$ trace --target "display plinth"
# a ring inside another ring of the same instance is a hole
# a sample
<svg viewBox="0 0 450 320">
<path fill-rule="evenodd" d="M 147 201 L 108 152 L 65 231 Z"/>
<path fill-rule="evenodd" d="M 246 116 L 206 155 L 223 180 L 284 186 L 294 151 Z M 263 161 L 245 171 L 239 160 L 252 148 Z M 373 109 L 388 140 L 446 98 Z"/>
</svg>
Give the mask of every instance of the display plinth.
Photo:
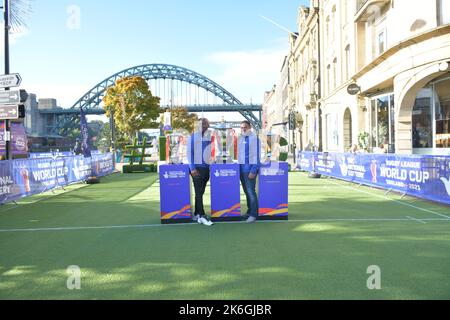
<svg viewBox="0 0 450 320">
<path fill-rule="evenodd" d="M 210 171 L 211 173 L 211 216 L 213 221 L 241 221 L 240 190 L 239 164 L 213 164 Z"/>
<path fill-rule="evenodd" d="M 289 167 L 287 162 L 270 162 L 261 165 L 258 185 L 259 189 L 259 215 L 258 220 L 288 220 L 288 179 Z"/>
<path fill-rule="evenodd" d="M 191 223 L 192 219 L 191 215 L 192 211 L 190 189 L 190 183 L 189 166 L 181 164 L 182 165 L 162 165 L 159 167 L 160 185 L 160 201 L 161 223 L 164 224 L 187 223 Z"/>
</svg>

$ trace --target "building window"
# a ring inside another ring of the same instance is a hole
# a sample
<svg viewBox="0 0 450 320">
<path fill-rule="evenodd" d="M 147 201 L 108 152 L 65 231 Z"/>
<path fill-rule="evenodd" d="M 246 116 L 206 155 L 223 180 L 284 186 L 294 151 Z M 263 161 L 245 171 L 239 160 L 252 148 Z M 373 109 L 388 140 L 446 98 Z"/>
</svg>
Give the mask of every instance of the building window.
<svg viewBox="0 0 450 320">
<path fill-rule="evenodd" d="M 317 35 L 317 31 L 315 26 L 314 29 L 312 31 L 310 36 L 312 40 L 312 47 L 313 53 L 312 55 L 314 58 L 315 54 L 316 50 L 317 52 L 317 41 L 316 43 Z"/>
<path fill-rule="evenodd" d="M 328 65 L 327 68 L 327 89 L 329 95 L 331 92 L 331 65 Z"/>
<path fill-rule="evenodd" d="M 332 36 L 332 42 L 334 42 L 336 37 L 337 22 L 336 15 L 336 7 L 335 5 L 332 9 L 332 20 L 331 18 L 332 28 L 331 32 Z"/>
<path fill-rule="evenodd" d="M 386 30 L 382 30 L 378 35 L 378 54 L 380 55 L 386 51 Z"/>
<path fill-rule="evenodd" d="M 329 41 L 330 41 L 330 19 L 329 15 L 326 19 L 326 40 Z"/>
<path fill-rule="evenodd" d="M 438 83 L 434 85 L 435 93 L 435 105 L 436 127 L 436 148 L 450 148 L 450 79 Z"/>
<path fill-rule="evenodd" d="M 416 98 L 415 104 L 413 109 L 412 122 L 412 134 L 413 148 L 416 149 L 416 153 L 421 153 L 420 149 L 444 149 L 448 151 L 450 147 L 450 78 L 445 78 L 432 83 L 421 90 Z M 450 152 L 444 152 L 448 154 Z"/>
<path fill-rule="evenodd" d="M 433 117 L 431 105 L 432 105 L 432 91 L 429 87 L 421 90 L 416 98 L 415 103 L 413 110 L 412 117 L 412 138 L 413 148 L 417 149 L 420 148 L 433 148 L 432 136 L 433 129 L 433 125 L 432 121 Z"/>
<path fill-rule="evenodd" d="M 347 45 L 345 49 L 345 80 L 348 80 L 350 77 L 350 45 Z"/>
<path fill-rule="evenodd" d="M 348 3 L 347 1 L 349 0 L 342 0 L 342 4 L 343 18 L 343 25 L 346 25 L 348 21 Z"/>
<path fill-rule="evenodd" d="M 395 153 L 395 108 L 395 104 L 394 95 L 391 95 L 390 98 L 390 143 L 388 147 L 388 152 L 391 153 Z"/>
<path fill-rule="evenodd" d="M 348 107 L 345 111 L 344 116 L 344 151 L 347 151 L 352 146 L 353 142 L 352 137 L 353 137 L 352 126 L 352 117 L 351 112 L 349 108 Z"/>
<path fill-rule="evenodd" d="M 337 59 L 336 57 L 333 61 L 333 88 L 334 90 L 337 86 Z"/>
<path fill-rule="evenodd" d="M 449 24 L 450 22 L 450 0 L 439 0 L 438 4 L 438 8 L 439 24 L 442 25 Z"/>
<path fill-rule="evenodd" d="M 328 114 L 325 116 L 326 126 L 326 132 L 325 136 L 326 140 L 326 147 L 328 151 L 337 151 L 339 147 L 339 132 L 338 115 L 336 114 Z"/>
<path fill-rule="evenodd" d="M 371 130 L 372 134 L 371 145 L 372 151 L 376 153 L 387 152 L 391 153 L 395 152 L 395 115 L 394 96 L 391 94 L 375 97 L 371 101 Z"/>
</svg>

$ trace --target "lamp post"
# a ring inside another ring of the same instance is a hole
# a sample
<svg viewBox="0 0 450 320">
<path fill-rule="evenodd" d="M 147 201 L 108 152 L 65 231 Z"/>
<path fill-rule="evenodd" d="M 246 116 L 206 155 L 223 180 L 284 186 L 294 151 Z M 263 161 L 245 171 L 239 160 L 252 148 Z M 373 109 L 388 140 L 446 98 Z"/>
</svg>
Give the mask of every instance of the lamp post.
<svg viewBox="0 0 450 320">
<path fill-rule="evenodd" d="M 300 114 L 300 118 L 298 122 L 299 127 L 300 139 L 300 144 L 299 148 L 300 152 L 303 151 L 303 139 L 302 134 L 303 126 L 304 122 L 302 117 L 301 116 Z"/>
<path fill-rule="evenodd" d="M 4 10 L 4 71 L 7 76 L 10 72 L 9 49 L 9 31 L 10 27 L 9 22 L 9 4 L 10 0 L 4 0 L 3 8 Z M 4 138 L 5 142 L 5 160 L 11 160 L 10 143 L 10 120 L 5 120 Z M 5 91 L 7 91 L 10 89 L 6 86 Z"/>
<path fill-rule="evenodd" d="M 110 122 L 111 138 L 111 142 L 110 140 L 111 146 L 111 151 L 113 155 L 113 159 L 114 169 L 116 165 L 116 141 L 115 126 L 115 122 L 113 113 L 111 113 L 110 118 Z"/>
<path fill-rule="evenodd" d="M 4 58 L 5 74 L 9 74 L 10 72 L 9 67 L 10 69 L 9 56 L 9 31 L 10 27 L 9 22 L 9 4 L 10 0 L 4 0 L 3 8 L 4 10 Z M 10 88 L 6 88 L 7 91 Z"/>
</svg>

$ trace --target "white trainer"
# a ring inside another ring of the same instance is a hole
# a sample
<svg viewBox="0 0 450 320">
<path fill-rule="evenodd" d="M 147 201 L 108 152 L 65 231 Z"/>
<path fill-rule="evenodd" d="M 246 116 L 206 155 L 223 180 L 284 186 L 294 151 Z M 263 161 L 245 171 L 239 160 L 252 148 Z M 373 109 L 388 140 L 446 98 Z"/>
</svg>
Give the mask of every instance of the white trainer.
<svg viewBox="0 0 450 320">
<path fill-rule="evenodd" d="M 194 222 L 198 222 L 198 220 L 200 216 L 198 215 L 194 215 L 192 218 L 192 219 Z"/>
<path fill-rule="evenodd" d="M 250 217 L 246 220 L 246 223 L 252 223 L 256 222 L 256 218 L 252 216 L 248 216 Z"/>
<path fill-rule="evenodd" d="M 211 221 L 210 221 L 204 217 L 200 217 L 198 220 L 198 223 L 201 224 L 208 226 L 212 226 L 214 223 Z"/>
</svg>

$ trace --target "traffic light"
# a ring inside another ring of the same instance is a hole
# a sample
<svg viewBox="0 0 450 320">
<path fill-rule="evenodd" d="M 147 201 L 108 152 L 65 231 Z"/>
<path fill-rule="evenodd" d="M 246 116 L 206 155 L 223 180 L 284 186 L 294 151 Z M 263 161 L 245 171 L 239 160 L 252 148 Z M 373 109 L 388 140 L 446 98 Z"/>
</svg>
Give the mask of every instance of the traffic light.
<svg viewBox="0 0 450 320">
<path fill-rule="evenodd" d="M 289 130 L 295 130 L 296 128 L 296 119 L 295 114 L 296 113 L 293 112 L 289 113 Z"/>
<path fill-rule="evenodd" d="M 19 104 L 18 109 L 19 118 L 25 118 L 25 105 L 20 105 Z"/>
</svg>

